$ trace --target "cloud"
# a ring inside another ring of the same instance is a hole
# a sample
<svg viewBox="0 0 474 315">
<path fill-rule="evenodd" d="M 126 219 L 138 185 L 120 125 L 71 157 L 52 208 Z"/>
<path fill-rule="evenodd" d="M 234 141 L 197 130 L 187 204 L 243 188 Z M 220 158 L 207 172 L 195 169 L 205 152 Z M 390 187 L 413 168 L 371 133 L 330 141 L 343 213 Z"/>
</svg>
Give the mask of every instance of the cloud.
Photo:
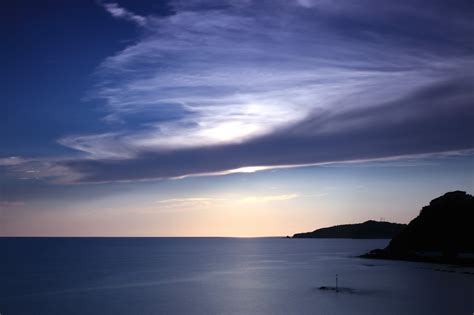
<svg viewBox="0 0 474 315">
<path fill-rule="evenodd" d="M 127 20 L 137 24 L 137 25 L 141 26 L 145 26 L 147 22 L 147 18 L 136 14 L 121 7 L 116 3 L 102 3 L 102 5 L 107 12 L 111 14 L 114 18 Z"/>
<path fill-rule="evenodd" d="M 113 17 L 132 21 L 143 30 L 137 41 L 103 61 L 97 71 L 97 84 L 92 94 L 103 103 L 108 131 L 100 134 L 66 135 L 58 140 L 61 144 L 83 154 L 50 162 L 76 181 L 91 182 L 130 181 L 255 171 L 274 168 L 370 160 L 473 149 L 474 57 L 473 1 L 462 1 L 452 6 L 439 1 L 410 1 L 405 2 L 297 0 L 293 1 L 172 1 L 173 15 L 140 17 L 115 3 L 102 4 Z"/>
<path fill-rule="evenodd" d="M 168 151 L 155 151 L 143 152 L 131 159 L 117 160 L 70 160 L 63 165 L 82 175 L 81 181 L 107 181 L 181 177 L 194 174 L 210 174 L 241 169 L 250 171 L 284 166 L 312 164 L 386 158 L 399 156 L 474 149 L 474 133 L 472 104 L 474 100 L 472 79 L 456 79 L 424 88 L 411 94 L 378 106 L 355 108 L 338 112 L 328 110 L 315 112 L 304 120 L 295 125 L 287 126 L 271 134 L 259 137 L 240 143 L 207 146 L 196 148 L 185 148 Z"/>
<path fill-rule="evenodd" d="M 179 198 L 165 199 L 157 201 L 157 203 L 162 204 L 185 203 L 190 202 L 204 202 L 219 201 L 228 200 L 224 198 L 199 197 L 189 197 L 187 198 Z"/>
<path fill-rule="evenodd" d="M 246 203 L 264 202 L 268 202 L 283 201 L 290 200 L 300 197 L 298 196 L 300 195 L 292 193 L 294 194 L 273 195 L 255 196 L 249 196 L 241 199 L 240 201 Z"/>
<path fill-rule="evenodd" d="M 12 156 L 13 157 L 1 158 L 0 159 L 0 167 L 3 166 L 12 166 L 19 165 L 25 163 L 26 160 L 25 159 L 20 157 Z"/>
<path fill-rule="evenodd" d="M 75 160 L 75 157 L 66 157 L 50 158 L 46 157 L 38 158 L 30 157 L 32 158 L 9 157 L 0 159 L 0 168 L 1 174 L 24 180 L 42 180 L 46 179 L 58 182 L 73 182 L 78 181 L 81 175 L 76 173 L 67 167 L 63 166 L 62 164 L 71 159 Z"/>
<path fill-rule="evenodd" d="M 294 199 L 299 197 L 299 194 L 292 193 L 290 194 L 268 195 L 240 196 L 228 197 L 195 197 L 179 198 L 165 199 L 157 201 L 157 204 L 170 205 L 203 205 L 208 206 L 212 203 L 221 202 L 228 202 L 251 203 L 273 202 L 284 201 Z"/>
</svg>

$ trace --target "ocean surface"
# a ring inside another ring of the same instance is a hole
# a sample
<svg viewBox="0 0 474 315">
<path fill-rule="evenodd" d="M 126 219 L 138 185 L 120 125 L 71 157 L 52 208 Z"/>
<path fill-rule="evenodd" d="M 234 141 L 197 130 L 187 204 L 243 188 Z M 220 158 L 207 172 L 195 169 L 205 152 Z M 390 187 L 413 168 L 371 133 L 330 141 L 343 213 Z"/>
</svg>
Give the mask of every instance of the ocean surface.
<svg viewBox="0 0 474 315">
<path fill-rule="evenodd" d="M 0 315 L 40 314 L 54 315 L 77 314 L 305 314 L 474 314 L 474 276 L 471 269 L 431 264 L 361 259 L 356 256 L 372 249 L 384 247 L 389 240 L 246 238 L 0 238 Z M 320 286 L 335 286 L 336 273 L 341 291 L 319 290 Z"/>
</svg>

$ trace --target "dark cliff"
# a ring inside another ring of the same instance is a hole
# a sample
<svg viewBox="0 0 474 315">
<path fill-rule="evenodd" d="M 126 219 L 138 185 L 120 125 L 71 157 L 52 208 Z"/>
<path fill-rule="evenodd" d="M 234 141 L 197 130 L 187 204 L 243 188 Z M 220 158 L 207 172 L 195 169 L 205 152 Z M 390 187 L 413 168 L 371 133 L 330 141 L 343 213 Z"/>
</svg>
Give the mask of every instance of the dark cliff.
<svg viewBox="0 0 474 315">
<path fill-rule="evenodd" d="M 375 250 L 362 257 L 374 258 L 416 260 L 456 263 L 473 263 L 467 259 L 457 257 L 461 253 L 474 253 L 474 197 L 462 191 L 449 192 L 431 201 L 430 204 L 422 208 L 419 215 L 410 222 L 399 234 L 394 237 L 386 248 L 382 250 Z"/>
<path fill-rule="evenodd" d="M 428 206 L 423 207 L 419 215 L 409 223 L 407 227 L 399 234 L 392 239 L 387 249 L 395 254 L 404 254 L 408 252 L 419 251 L 438 251 L 442 252 L 444 256 L 455 256 L 459 252 L 474 252 L 474 197 L 461 191 L 448 192 L 444 195 L 431 201 Z"/>
</svg>

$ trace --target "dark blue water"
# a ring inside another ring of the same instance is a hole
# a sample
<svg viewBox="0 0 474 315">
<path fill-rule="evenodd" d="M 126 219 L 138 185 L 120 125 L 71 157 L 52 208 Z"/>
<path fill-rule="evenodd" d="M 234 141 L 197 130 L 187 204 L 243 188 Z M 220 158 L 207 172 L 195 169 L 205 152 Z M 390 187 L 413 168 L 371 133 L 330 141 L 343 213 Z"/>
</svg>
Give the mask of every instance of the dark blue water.
<svg viewBox="0 0 474 315">
<path fill-rule="evenodd" d="M 474 276 L 465 273 L 468 269 L 428 264 L 361 259 L 354 256 L 374 248 L 386 246 L 386 240 L 343 240 L 266 238 L 248 239 L 213 238 L 1 238 L 0 287 L 0 311 L 1 315 L 35 314 L 266 314 L 469 314 L 474 313 Z M 341 287 L 351 290 L 339 292 L 317 290 L 321 286 L 334 286 L 336 273 Z"/>
</svg>

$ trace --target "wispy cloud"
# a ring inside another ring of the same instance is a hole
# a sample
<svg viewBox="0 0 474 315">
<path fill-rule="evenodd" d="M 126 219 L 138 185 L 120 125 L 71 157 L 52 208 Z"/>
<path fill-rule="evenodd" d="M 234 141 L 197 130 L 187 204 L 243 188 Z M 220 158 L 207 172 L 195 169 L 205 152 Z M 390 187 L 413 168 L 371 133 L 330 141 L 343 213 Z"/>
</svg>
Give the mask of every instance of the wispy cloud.
<svg viewBox="0 0 474 315">
<path fill-rule="evenodd" d="M 69 168 L 61 164 L 73 158 L 69 157 L 65 158 L 64 157 L 52 158 L 45 157 L 41 158 L 31 158 L 9 157 L 0 159 L 0 170 L 3 175 L 12 176 L 21 180 L 42 180 L 47 179 L 55 182 L 68 183 L 78 181 L 81 176 Z"/>
<path fill-rule="evenodd" d="M 153 119 L 136 128 L 134 132 L 111 137 L 106 134 L 70 139 L 61 143 L 88 143 L 85 152 L 100 151 L 105 146 L 110 154 L 115 154 L 112 147 L 121 148 L 125 146 L 151 150 L 158 150 L 242 142 L 255 137 L 271 133 L 282 127 L 299 122 L 312 114 L 315 110 L 354 107 L 362 103 L 366 106 L 376 105 L 382 98 L 385 102 L 433 81 L 430 60 L 415 54 L 409 55 L 387 49 L 386 57 L 379 53 L 380 44 L 345 39 L 335 35 L 316 19 L 305 19 L 298 23 L 288 23 L 301 14 L 297 11 L 268 17 L 264 20 L 259 19 L 259 8 L 249 5 L 237 11 L 233 6 L 220 10 L 185 10 L 164 18 L 151 18 L 147 34 L 138 42 L 106 60 L 101 67 L 101 74 L 107 84 L 101 84 L 96 95 L 104 100 L 111 113 L 108 117 L 123 121 L 134 115 L 155 115 L 170 109 L 180 113 L 174 119 L 157 121 Z M 315 29 L 319 31 L 318 37 L 301 32 L 305 29 Z M 358 96 L 358 101 L 353 104 L 342 100 Z M 417 72 L 408 70 L 417 65 L 421 70 Z M 384 84 L 383 91 L 373 88 Z M 369 59 L 374 54 L 381 60 Z M 76 145 L 72 148 L 81 149 L 85 147 Z M 252 14 L 242 14 L 243 9 Z"/>
<path fill-rule="evenodd" d="M 220 198 L 202 197 L 190 197 L 186 198 L 179 198 L 165 199 L 157 201 L 158 204 L 167 204 L 178 203 L 197 202 L 204 202 L 219 201 L 228 200 L 225 198 Z"/>
<path fill-rule="evenodd" d="M 228 197 L 193 197 L 179 198 L 165 199 L 157 201 L 156 203 L 165 205 L 176 204 L 180 205 L 185 204 L 190 204 L 209 205 L 212 203 L 224 202 L 241 203 L 252 203 L 273 202 L 284 201 L 294 199 L 299 197 L 299 194 L 293 193 L 289 194 L 267 195 L 236 196 Z"/>
<path fill-rule="evenodd" d="M 472 122 L 474 47 L 471 2 L 460 1 L 456 6 L 426 1 L 382 3 L 375 1 L 320 1 L 304 0 L 264 2 L 254 1 L 196 1 L 172 1 L 173 13 L 167 16 L 137 15 L 115 3 L 103 3 L 104 7 L 113 17 L 131 21 L 144 30 L 134 43 L 104 60 L 98 70 L 97 85 L 93 93 L 103 103 L 107 113 L 103 120 L 111 130 L 100 134 L 65 135 L 58 143 L 83 153 L 82 158 L 70 157 L 53 163 L 72 174 L 76 180 L 90 182 L 125 181 L 250 172 L 275 168 L 359 161 L 472 149 L 474 128 Z M 0 163 L 17 163 L 7 160 Z"/>
<path fill-rule="evenodd" d="M 26 159 L 20 157 L 12 156 L 13 157 L 1 158 L 0 159 L 0 166 L 13 166 L 20 165 L 26 162 Z"/>
<path fill-rule="evenodd" d="M 255 196 L 251 196 L 245 197 L 239 200 L 240 201 L 245 203 L 266 202 L 270 202 L 285 201 L 295 199 L 299 197 L 299 194 L 292 193 L 294 194 L 271 195 Z"/>
<path fill-rule="evenodd" d="M 102 5 L 107 12 L 111 14 L 114 18 L 122 19 L 133 22 L 140 26 L 145 26 L 147 22 L 147 21 L 146 17 L 139 15 L 135 14 L 132 12 L 120 6 L 116 3 L 102 3 Z"/>
</svg>

